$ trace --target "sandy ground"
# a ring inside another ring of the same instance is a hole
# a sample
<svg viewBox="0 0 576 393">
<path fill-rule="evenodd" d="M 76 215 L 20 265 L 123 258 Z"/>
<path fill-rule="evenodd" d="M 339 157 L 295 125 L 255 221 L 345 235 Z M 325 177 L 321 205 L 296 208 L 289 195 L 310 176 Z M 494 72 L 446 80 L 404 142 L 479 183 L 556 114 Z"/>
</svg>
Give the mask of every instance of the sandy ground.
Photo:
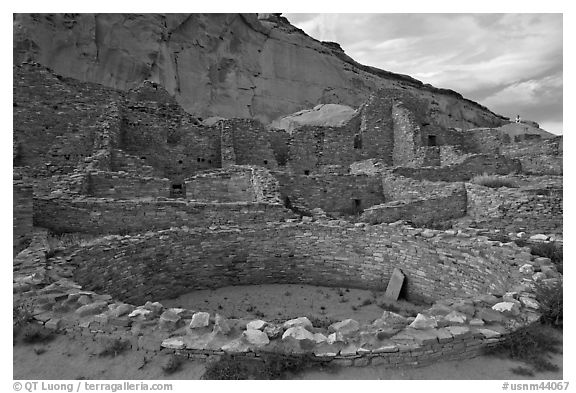
<svg viewBox="0 0 576 393">
<path fill-rule="evenodd" d="M 381 316 L 383 309 L 378 306 L 383 300 L 382 294 L 354 289 L 320 287 L 304 285 L 257 285 L 245 287 L 226 287 L 214 290 L 197 291 L 174 299 L 160 301 L 167 307 L 183 306 L 195 310 L 217 312 L 228 317 L 249 316 L 270 321 L 287 319 L 307 315 L 325 320 L 352 318 L 362 322 L 369 322 Z M 150 356 L 137 351 L 125 351 L 115 357 L 103 357 L 98 355 L 100 347 L 92 341 L 72 341 L 66 336 L 59 335 L 52 341 L 41 344 L 25 344 L 19 341 L 13 348 L 13 378 L 17 380 L 30 379 L 44 380 L 55 379 L 170 379 L 193 380 L 201 378 L 205 370 L 205 363 L 201 361 L 185 361 L 177 372 L 167 375 L 161 368 L 168 358 L 164 355 Z M 547 380 L 562 379 L 562 354 L 552 356 L 552 361 L 560 367 L 558 372 L 538 373 L 532 377 L 520 376 L 511 372 L 510 368 L 521 367 L 522 363 L 505 359 L 484 356 L 464 361 L 446 361 L 419 368 L 387 369 L 381 366 L 356 368 L 352 367 L 326 371 L 310 370 L 291 377 L 292 379 L 311 380 L 334 379 L 394 379 L 432 379 L 437 380 L 460 379 L 543 379 Z M 405 314 L 415 314 L 420 307 L 403 301 L 391 304 Z"/>
<path fill-rule="evenodd" d="M 212 290 L 200 290 L 185 294 L 177 298 L 160 300 L 165 307 L 182 307 L 197 311 L 205 311 L 213 313 L 218 313 L 227 317 L 247 317 L 258 318 L 270 321 L 286 320 L 304 316 L 336 321 L 352 318 L 362 323 L 369 323 L 376 319 L 381 317 L 383 310 L 378 304 L 386 303 L 387 308 L 408 316 L 415 316 L 417 312 L 425 307 L 416 305 L 402 300 L 395 302 L 386 301 L 382 292 L 354 289 L 291 284 L 267 284 L 263 285 L 239 286 L 230 286 Z"/>
<path fill-rule="evenodd" d="M 205 362 L 188 360 L 182 363 L 181 369 L 167 376 L 162 369 L 162 364 L 167 360 L 163 354 L 147 359 L 138 351 L 126 351 L 115 357 L 101 357 L 97 355 L 97 347 L 92 343 L 72 341 L 65 336 L 57 336 L 55 340 L 45 344 L 28 345 L 20 343 L 13 347 L 13 379 L 21 380 L 86 379 L 90 380 L 111 379 L 129 379 L 158 380 L 169 379 L 192 380 L 200 379 L 205 370 Z M 502 380 L 529 379 L 562 380 L 562 354 L 552 355 L 552 362 L 560 367 L 560 371 L 538 373 L 530 377 L 516 375 L 510 371 L 513 367 L 526 366 L 519 362 L 493 357 L 484 356 L 462 361 L 444 361 L 425 367 L 398 369 L 387 369 L 381 366 L 339 368 L 331 371 L 306 371 L 290 378 L 301 380 L 416 380 L 420 379 L 427 380 Z M 37 355 L 38 348 L 42 348 L 46 351 Z"/>
</svg>

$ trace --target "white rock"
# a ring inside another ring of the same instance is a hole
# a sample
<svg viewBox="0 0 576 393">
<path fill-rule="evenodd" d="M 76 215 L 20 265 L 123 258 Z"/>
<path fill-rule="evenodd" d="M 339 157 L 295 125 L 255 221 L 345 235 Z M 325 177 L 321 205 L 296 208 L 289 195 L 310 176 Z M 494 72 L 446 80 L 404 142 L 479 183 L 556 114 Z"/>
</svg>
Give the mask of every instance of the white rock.
<svg viewBox="0 0 576 393">
<path fill-rule="evenodd" d="M 283 325 L 284 328 L 287 329 L 294 327 L 301 326 L 307 328 L 312 328 L 313 326 L 310 320 L 306 317 L 300 317 L 298 318 L 286 321 Z"/>
<path fill-rule="evenodd" d="M 294 326 L 296 327 L 291 327 L 286 330 L 282 336 L 283 340 L 289 337 L 290 337 L 297 340 L 302 340 L 306 339 L 314 341 L 315 339 L 314 334 L 307 330 L 302 326 Z"/>
<path fill-rule="evenodd" d="M 343 336 L 341 333 L 337 332 L 330 334 L 327 338 L 327 343 L 329 344 L 333 344 L 337 342 L 343 342 L 345 341 Z"/>
<path fill-rule="evenodd" d="M 530 236 L 529 240 L 540 241 L 547 241 L 549 237 L 543 234 L 537 234 Z"/>
<path fill-rule="evenodd" d="M 344 335 L 350 334 L 359 331 L 360 325 L 358 322 L 352 319 L 347 319 L 333 324 L 328 327 L 330 328 L 328 328 L 330 332 L 339 332 L 343 334 Z"/>
<path fill-rule="evenodd" d="M 537 282 L 546 279 L 547 276 L 546 273 L 542 272 L 538 272 L 534 274 L 533 273 L 532 279 Z"/>
<path fill-rule="evenodd" d="M 417 329 L 426 329 L 433 328 L 437 327 L 437 321 L 432 317 L 428 317 L 424 315 L 419 313 L 416 317 L 415 320 L 408 326 Z"/>
<path fill-rule="evenodd" d="M 243 336 L 245 340 L 251 344 L 258 346 L 262 346 L 268 344 L 270 341 L 267 335 L 263 332 L 259 330 L 251 329 L 250 329 L 243 332 Z"/>
<path fill-rule="evenodd" d="M 205 327 L 209 326 L 209 316 L 210 314 L 206 312 L 196 312 L 192 317 L 192 319 L 189 326 L 191 328 L 198 328 Z"/>
<path fill-rule="evenodd" d="M 502 302 L 495 304 L 492 308 L 493 310 L 498 311 L 504 313 L 508 313 L 514 315 L 518 314 L 519 312 L 519 308 L 518 303 L 512 302 Z"/>
<path fill-rule="evenodd" d="M 451 323 L 456 324 L 464 324 L 467 320 L 467 316 L 464 314 L 460 312 L 456 311 L 451 311 L 450 313 L 443 317 L 445 320 Z"/>
<path fill-rule="evenodd" d="M 524 274 L 528 274 L 530 275 L 534 274 L 534 268 L 532 265 L 528 264 L 525 264 L 519 268 L 520 273 Z"/>
<path fill-rule="evenodd" d="M 266 327 L 268 323 L 266 321 L 260 320 L 254 320 L 250 322 L 249 322 L 246 327 L 247 329 L 258 330 L 262 330 Z"/>
<path fill-rule="evenodd" d="M 151 314 L 151 311 L 146 309 L 139 309 L 137 308 L 128 315 L 129 318 L 133 318 L 140 317 L 140 316 L 145 317 L 150 314 Z"/>
<path fill-rule="evenodd" d="M 164 340 L 163 341 L 161 345 L 162 347 L 172 349 L 183 349 L 185 348 L 185 344 L 181 337 L 172 337 Z"/>
<path fill-rule="evenodd" d="M 317 343 L 321 343 L 327 341 L 327 338 L 324 334 L 320 333 L 314 333 L 314 341 Z"/>
</svg>

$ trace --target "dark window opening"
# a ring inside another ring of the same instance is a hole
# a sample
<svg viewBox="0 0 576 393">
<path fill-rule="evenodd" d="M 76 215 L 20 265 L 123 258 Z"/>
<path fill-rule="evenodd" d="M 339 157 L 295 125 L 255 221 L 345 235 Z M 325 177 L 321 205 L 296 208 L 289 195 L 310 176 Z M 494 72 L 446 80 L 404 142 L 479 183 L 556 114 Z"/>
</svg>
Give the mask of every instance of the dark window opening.
<svg viewBox="0 0 576 393">
<path fill-rule="evenodd" d="M 361 199 L 352 199 L 352 213 L 355 215 L 359 215 L 363 212 L 362 207 L 361 208 L 362 203 Z"/>
<path fill-rule="evenodd" d="M 354 143 L 353 145 L 354 149 L 361 149 L 362 147 L 362 139 L 361 135 L 357 134 L 355 134 L 354 139 Z"/>
<path fill-rule="evenodd" d="M 201 162 L 205 162 L 205 159 L 203 158 L 202 157 Z"/>
<path fill-rule="evenodd" d="M 143 157 L 139 157 L 141 158 L 139 159 L 146 160 L 146 157 L 142 156 Z"/>
<path fill-rule="evenodd" d="M 264 165 L 267 165 L 269 163 L 267 162 L 269 161 L 265 160 L 263 161 Z"/>
<path fill-rule="evenodd" d="M 207 163 L 212 164 L 212 161 L 210 160 L 207 161 L 209 162 Z"/>
<path fill-rule="evenodd" d="M 181 198 L 185 197 L 186 192 L 185 191 L 185 184 L 177 183 L 175 183 L 171 185 L 170 193 L 170 197 L 173 198 Z"/>
<path fill-rule="evenodd" d="M 310 173 L 310 171 L 309 170 L 305 170 L 304 173 L 307 177 Z"/>
<path fill-rule="evenodd" d="M 179 160 L 178 163 L 181 164 L 184 162 L 181 160 Z"/>
<path fill-rule="evenodd" d="M 200 162 L 202 160 L 199 158 L 197 158 L 197 162 Z"/>
<path fill-rule="evenodd" d="M 437 146 L 437 139 L 436 135 L 428 135 L 428 146 Z"/>
</svg>

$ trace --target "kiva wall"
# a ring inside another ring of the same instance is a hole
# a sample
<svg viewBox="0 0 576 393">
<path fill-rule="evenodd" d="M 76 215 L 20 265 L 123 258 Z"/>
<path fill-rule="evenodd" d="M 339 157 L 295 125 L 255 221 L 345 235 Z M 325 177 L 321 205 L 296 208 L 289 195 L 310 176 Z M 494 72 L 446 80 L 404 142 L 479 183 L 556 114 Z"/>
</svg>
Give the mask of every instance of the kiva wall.
<svg viewBox="0 0 576 393">
<path fill-rule="evenodd" d="M 400 268 L 406 275 L 406 293 L 408 298 L 431 301 L 440 298 L 505 291 L 512 277 L 520 273 L 510 265 L 519 251 L 495 247 L 483 248 L 481 257 L 472 240 L 468 246 L 462 246 L 462 241 L 437 240 L 433 243 L 421 238 L 410 237 L 383 227 L 351 228 L 286 223 L 257 228 L 245 228 L 241 231 L 173 230 L 93 245 L 74 253 L 71 261 L 79 266 L 75 273 L 75 280 L 89 290 L 102 290 L 126 302 L 137 303 L 178 296 L 193 290 L 233 285 L 244 285 L 270 283 L 303 283 L 315 285 L 384 289 L 394 268 Z"/>
</svg>

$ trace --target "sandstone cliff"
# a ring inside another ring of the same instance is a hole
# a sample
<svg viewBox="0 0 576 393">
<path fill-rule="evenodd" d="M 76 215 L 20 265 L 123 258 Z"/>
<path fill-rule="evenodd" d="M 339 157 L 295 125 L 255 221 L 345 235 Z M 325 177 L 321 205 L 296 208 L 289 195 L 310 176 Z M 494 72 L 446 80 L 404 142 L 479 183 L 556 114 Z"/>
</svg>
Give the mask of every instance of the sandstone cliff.
<svg viewBox="0 0 576 393">
<path fill-rule="evenodd" d="M 53 69 L 58 74 L 123 90 L 132 88 L 149 79 L 164 86 L 188 112 L 201 117 L 219 116 L 255 118 L 267 123 L 284 115 L 321 104 L 333 103 L 357 107 L 374 91 L 381 88 L 404 89 L 426 100 L 430 117 L 445 127 L 496 127 L 506 123 L 506 119 L 452 91 L 426 85 L 408 76 L 395 74 L 359 64 L 344 53 L 338 44 L 317 41 L 293 26 L 284 18 L 275 14 L 197 14 L 16 14 L 14 18 L 14 63 L 33 60 Z"/>
</svg>

